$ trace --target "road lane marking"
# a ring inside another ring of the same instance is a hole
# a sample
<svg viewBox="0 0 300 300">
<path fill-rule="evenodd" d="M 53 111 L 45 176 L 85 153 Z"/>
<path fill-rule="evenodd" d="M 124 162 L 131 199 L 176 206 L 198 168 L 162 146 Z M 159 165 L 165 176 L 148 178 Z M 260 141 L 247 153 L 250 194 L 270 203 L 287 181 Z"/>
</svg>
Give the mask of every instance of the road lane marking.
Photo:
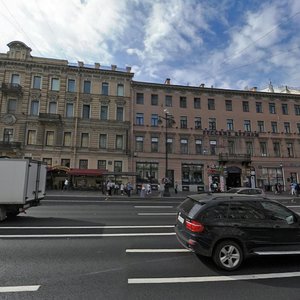
<svg viewBox="0 0 300 300">
<path fill-rule="evenodd" d="M 56 238 L 81 237 L 115 237 L 144 236 L 168 236 L 177 234 L 174 232 L 170 232 L 172 233 L 131 233 L 101 234 L 47 234 L 25 235 L 27 234 L 21 235 L 0 235 L 0 238 Z"/>
<path fill-rule="evenodd" d="M 300 277 L 300 272 L 289 272 L 285 273 L 278 273 L 256 274 L 243 275 L 221 276 L 215 276 L 193 277 L 184 277 L 162 278 L 128 278 L 128 284 L 145 284 L 166 283 L 181 283 L 210 282 L 233 281 L 247 280 L 270 279 L 274 279 L 279 278 L 277 279 L 296 277 Z"/>
<path fill-rule="evenodd" d="M 173 208 L 173 206 L 133 206 L 136 208 L 158 208 L 156 209 L 163 208 Z"/>
<path fill-rule="evenodd" d="M 188 252 L 193 252 L 191 251 L 187 249 L 126 249 L 126 253 L 175 253 Z"/>
<path fill-rule="evenodd" d="M 122 226 L 54 226 L 34 227 L 0 227 L 0 231 L 3 229 L 127 229 L 136 228 L 134 229 L 141 228 L 174 228 L 174 225 L 131 225 L 125 226 L 126 225 Z"/>
<path fill-rule="evenodd" d="M 138 213 L 138 215 L 143 216 L 156 216 L 171 215 L 177 215 L 177 213 Z"/>
<path fill-rule="evenodd" d="M 37 291 L 40 287 L 40 285 L 32 285 L 30 286 L 12 286 L 0 287 L 0 293 L 18 292 L 24 292 Z"/>
</svg>

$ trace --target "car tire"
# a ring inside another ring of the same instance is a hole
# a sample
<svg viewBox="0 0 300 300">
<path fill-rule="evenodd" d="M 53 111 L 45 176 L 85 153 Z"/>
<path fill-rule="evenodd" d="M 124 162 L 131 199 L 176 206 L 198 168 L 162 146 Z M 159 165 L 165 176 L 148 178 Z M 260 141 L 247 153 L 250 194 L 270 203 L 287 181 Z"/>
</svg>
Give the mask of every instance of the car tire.
<svg viewBox="0 0 300 300">
<path fill-rule="evenodd" d="M 216 265 L 221 268 L 228 271 L 232 271 L 238 268 L 241 264 L 243 262 L 244 256 L 243 252 L 240 246 L 235 242 L 231 240 L 226 240 L 221 242 L 215 247 L 215 249 L 213 255 L 213 259 Z"/>
</svg>

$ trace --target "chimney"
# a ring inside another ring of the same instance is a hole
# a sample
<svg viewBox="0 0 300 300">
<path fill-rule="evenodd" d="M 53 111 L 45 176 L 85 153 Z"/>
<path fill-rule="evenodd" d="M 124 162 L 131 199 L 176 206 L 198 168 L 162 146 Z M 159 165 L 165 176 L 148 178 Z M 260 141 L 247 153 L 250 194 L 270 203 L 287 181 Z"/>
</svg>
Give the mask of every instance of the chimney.
<svg viewBox="0 0 300 300">
<path fill-rule="evenodd" d="M 114 71 L 116 71 L 117 67 L 117 65 L 111 65 L 111 69 Z"/>
<path fill-rule="evenodd" d="M 166 78 L 165 83 L 166 85 L 170 85 L 170 78 Z"/>
<path fill-rule="evenodd" d="M 201 88 L 204 88 L 205 86 L 204 82 L 203 84 L 202 82 L 200 85 Z"/>
<path fill-rule="evenodd" d="M 131 71 L 131 67 L 129 66 L 126 67 L 126 72 L 130 73 Z"/>
<path fill-rule="evenodd" d="M 100 69 L 100 63 L 95 63 L 95 69 Z"/>
<path fill-rule="evenodd" d="M 78 61 L 78 67 L 84 67 L 84 62 L 80 61 Z"/>
</svg>

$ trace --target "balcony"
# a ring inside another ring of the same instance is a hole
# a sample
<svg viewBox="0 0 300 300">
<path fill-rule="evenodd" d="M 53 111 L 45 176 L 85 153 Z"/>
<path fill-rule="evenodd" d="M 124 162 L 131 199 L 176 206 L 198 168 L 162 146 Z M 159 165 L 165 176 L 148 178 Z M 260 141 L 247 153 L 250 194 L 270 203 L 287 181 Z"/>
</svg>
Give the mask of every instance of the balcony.
<svg viewBox="0 0 300 300">
<path fill-rule="evenodd" d="M 232 162 L 247 163 L 251 163 L 251 155 L 249 154 L 234 154 L 224 153 L 220 153 L 219 156 L 219 162 L 225 163 L 228 162 Z"/>
<path fill-rule="evenodd" d="M 39 113 L 39 120 L 40 122 L 49 123 L 60 123 L 61 121 L 61 116 L 60 114 L 44 113 Z"/>
<path fill-rule="evenodd" d="M 16 95 L 21 96 L 23 94 L 22 87 L 21 85 L 14 83 L 2 83 L 1 89 L 4 94 L 9 95 Z"/>
<path fill-rule="evenodd" d="M 6 150 L 21 149 L 22 144 L 20 143 L 22 142 L 16 142 L 4 141 L 0 141 L 0 150 Z"/>
</svg>

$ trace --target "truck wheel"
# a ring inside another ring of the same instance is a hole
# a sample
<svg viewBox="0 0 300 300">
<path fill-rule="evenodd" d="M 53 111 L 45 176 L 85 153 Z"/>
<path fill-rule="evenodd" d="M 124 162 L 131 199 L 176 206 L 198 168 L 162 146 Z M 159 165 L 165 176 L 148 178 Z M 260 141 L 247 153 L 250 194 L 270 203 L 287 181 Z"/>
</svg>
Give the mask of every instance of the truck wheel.
<svg viewBox="0 0 300 300">
<path fill-rule="evenodd" d="M 241 248 L 236 242 L 230 240 L 227 240 L 220 242 L 216 247 L 213 254 L 213 259 L 216 265 L 221 268 L 225 270 L 230 271 L 237 269 L 241 264 L 244 258 L 243 252 Z"/>
</svg>

